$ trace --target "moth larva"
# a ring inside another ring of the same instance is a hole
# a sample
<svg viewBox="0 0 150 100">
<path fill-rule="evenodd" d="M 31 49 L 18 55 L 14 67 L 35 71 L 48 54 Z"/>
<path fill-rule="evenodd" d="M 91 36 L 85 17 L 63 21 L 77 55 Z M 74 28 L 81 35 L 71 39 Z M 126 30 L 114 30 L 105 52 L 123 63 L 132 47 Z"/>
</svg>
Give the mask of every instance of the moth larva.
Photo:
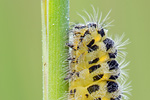
<svg viewBox="0 0 150 100">
<path fill-rule="evenodd" d="M 121 68 L 121 65 L 116 59 L 120 51 L 122 53 L 120 49 L 121 47 L 127 44 L 127 41 L 123 42 L 119 45 L 116 41 L 121 42 L 122 38 L 122 36 L 119 40 L 119 38 L 115 41 L 109 37 L 107 35 L 107 31 L 108 30 L 104 29 L 110 25 L 110 23 L 106 24 L 104 24 L 108 17 L 109 12 L 104 19 L 104 20 L 100 21 L 101 19 L 101 14 L 99 20 L 97 20 L 98 18 L 98 14 L 93 7 L 94 14 L 90 15 L 85 11 L 89 18 L 89 19 L 88 23 L 85 18 L 82 16 L 85 21 L 86 24 L 78 24 L 73 27 L 71 32 L 72 36 L 73 37 L 69 40 L 72 41 L 66 44 L 68 45 L 71 49 L 70 53 L 71 55 L 69 59 L 70 61 L 70 72 L 71 74 L 65 79 L 69 79 L 69 93 L 68 100 L 122 100 L 123 98 L 126 100 L 129 98 L 123 94 L 125 90 L 124 90 L 118 80 L 118 78 L 124 74 Z M 123 57 L 121 58 L 120 56 L 120 59 L 124 59 Z M 123 81 L 125 81 L 125 78 L 123 78 Z M 126 88 L 130 87 L 127 86 Z"/>
</svg>

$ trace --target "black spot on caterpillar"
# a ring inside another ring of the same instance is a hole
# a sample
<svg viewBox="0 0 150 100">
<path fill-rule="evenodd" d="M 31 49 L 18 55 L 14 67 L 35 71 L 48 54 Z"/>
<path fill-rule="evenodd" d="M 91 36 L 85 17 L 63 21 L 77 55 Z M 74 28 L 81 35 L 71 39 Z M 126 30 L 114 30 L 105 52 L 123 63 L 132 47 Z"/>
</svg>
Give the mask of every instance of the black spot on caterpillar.
<svg viewBox="0 0 150 100">
<path fill-rule="evenodd" d="M 98 30 L 98 34 L 99 34 L 103 37 L 105 34 L 104 30 L 102 28 L 99 32 Z"/>
<path fill-rule="evenodd" d="M 89 95 L 87 94 L 84 95 L 88 98 Z"/>
<path fill-rule="evenodd" d="M 99 47 L 96 45 L 92 45 L 94 46 L 90 47 L 89 46 L 88 53 L 94 51 L 96 51 Z"/>
<path fill-rule="evenodd" d="M 110 60 L 112 61 L 108 61 L 107 63 L 109 67 L 109 70 L 118 69 L 119 64 L 118 64 L 116 60 Z"/>
<path fill-rule="evenodd" d="M 89 68 L 89 73 L 91 73 L 101 67 L 100 65 L 94 65 Z"/>
<path fill-rule="evenodd" d="M 115 82 L 111 81 L 107 81 L 108 85 L 107 83 L 108 92 L 111 93 L 116 91 L 117 89 L 118 91 L 118 84 Z"/>
<path fill-rule="evenodd" d="M 90 47 L 94 44 L 95 40 L 93 40 L 95 39 L 91 40 L 89 44 L 88 43 L 87 47 Z"/>
<path fill-rule="evenodd" d="M 99 58 L 95 58 L 94 60 L 90 61 L 89 60 L 89 64 L 97 63 L 99 60 Z"/>
<path fill-rule="evenodd" d="M 111 75 L 109 79 L 115 80 L 119 77 L 120 73 L 117 75 Z"/>
<path fill-rule="evenodd" d="M 93 86 L 89 86 L 87 89 L 90 94 L 94 92 L 99 90 L 100 87 L 97 85 L 91 85 Z"/>
<path fill-rule="evenodd" d="M 93 81 L 97 81 L 101 79 L 103 76 L 103 74 L 99 74 L 101 75 L 97 75 L 93 77 Z"/>
<path fill-rule="evenodd" d="M 107 38 L 102 42 L 104 42 L 106 46 L 106 50 L 108 50 L 113 47 L 114 43 L 111 39 Z"/>
</svg>

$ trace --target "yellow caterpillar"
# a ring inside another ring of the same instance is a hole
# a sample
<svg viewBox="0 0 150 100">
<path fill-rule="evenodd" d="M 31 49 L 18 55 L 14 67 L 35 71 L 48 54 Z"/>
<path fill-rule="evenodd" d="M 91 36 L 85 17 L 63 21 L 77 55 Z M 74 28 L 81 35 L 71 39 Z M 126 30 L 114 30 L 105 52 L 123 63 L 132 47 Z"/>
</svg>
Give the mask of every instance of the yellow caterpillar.
<svg viewBox="0 0 150 100">
<path fill-rule="evenodd" d="M 123 90 L 121 86 L 117 80 L 119 77 L 121 73 L 121 68 L 120 70 L 119 64 L 116 59 L 118 51 L 118 48 L 113 40 L 107 36 L 107 30 L 106 30 L 102 27 L 103 25 L 93 20 L 95 22 L 88 22 L 86 25 L 82 24 L 78 24 L 73 27 L 72 32 L 72 36 L 71 43 L 67 43 L 67 44 L 71 49 L 71 57 L 69 58 L 70 62 L 70 76 L 65 79 L 69 79 L 69 85 L 70 83 L 69 89 L 69 93 L 68 100 L 121 100 L 122 96 L 124 96 L 123 94 Z M 88 15 L 90 20 L 92 18 Z"/>
</svg>

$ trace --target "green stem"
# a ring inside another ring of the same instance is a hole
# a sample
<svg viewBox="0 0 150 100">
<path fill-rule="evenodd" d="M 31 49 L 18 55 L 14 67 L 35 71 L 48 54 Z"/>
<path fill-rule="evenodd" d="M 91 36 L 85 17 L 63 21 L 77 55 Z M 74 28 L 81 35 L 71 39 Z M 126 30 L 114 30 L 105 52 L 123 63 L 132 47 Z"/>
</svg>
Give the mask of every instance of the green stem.
<svg viewBox="0 0 150 100">
<path fill-rule="evenodd" d="M 64 81 L 64 62 L 67 58 L 67 54 L 68 50 L 65 47 L 66 39 L 65 39 L 69 25 L 69 21 L 68 19 L 69 15 L 68 10 L 69 12 L 69 0 L 41 0 L 42 18 L 42 46 L 43 64 L 43 100 L 57 100 L 63 97 L 64 97 L 65 92 L 68 90 L 68 83 L 67 85 Z"/>
</svg>

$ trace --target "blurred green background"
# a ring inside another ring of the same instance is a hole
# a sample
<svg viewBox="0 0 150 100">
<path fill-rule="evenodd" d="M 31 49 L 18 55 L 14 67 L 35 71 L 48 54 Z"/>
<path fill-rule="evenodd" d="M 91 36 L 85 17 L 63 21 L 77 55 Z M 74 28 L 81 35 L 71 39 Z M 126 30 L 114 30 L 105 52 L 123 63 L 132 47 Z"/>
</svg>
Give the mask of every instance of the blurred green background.
<svg viewBox="0 0 150 100">
<path fill-rule="evenodd" d="M 41 62 L 42 58 L 41 39 L 41 13 L 40 0 L 1 0 L 0 3 L 0 100 L 42 100 L 42 64 Z M 70 0 L 70 22 L 83 22 L 83 20 L 78 16 L 76 12 L 84 15 L 82 10 L 86 9 L 85 10 L 92 13 L 91 4 L 93 4 L 95 8 L 99 8 L 105 16 L 109 10 L 112 9 L 112 11 L 110 15 L 112 20 L 115 19 L 115 22 L 113 22 L 114 27 L 110 27 L 109 32 L 111 34 L 117 34 L 121 35 L 124 31 L 126 35 L 125 38 L 130 38 L 131 44 L 127 45 L 127 50 L 128 54 L 127 57 L 127 61 L 131 61 L 130 65 L 126 68 L 130 68 L 129 72 L 130 78 L 128 79 L 132 81 L 132 96 L 130 96 L 130 100 L 149 100 L 150 78 L 149 80 L 150 73 L 150 69 L 148 61 L 149 61 L 150 41 L 149 39 L 150 35 L 149 29 L 150 15 L 149 11 L 150 7 L 149 5 L 150 1 L 146 0 Z"/>
</svg>

